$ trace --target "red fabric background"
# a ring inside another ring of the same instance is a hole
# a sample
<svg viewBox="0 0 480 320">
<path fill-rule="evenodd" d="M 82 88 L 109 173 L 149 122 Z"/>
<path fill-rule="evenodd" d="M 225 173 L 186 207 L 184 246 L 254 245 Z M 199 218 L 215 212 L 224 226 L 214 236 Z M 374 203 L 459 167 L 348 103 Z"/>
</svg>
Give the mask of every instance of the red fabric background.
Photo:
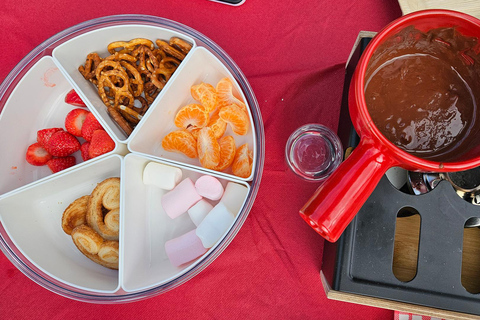
<svg viewBox="0 0 480 320">
<path fill-rule="evenodd" d="M 377 31 L 402 14 L 396 0 L 361 0 L 311 1 L 287 0 L 273 1 L 247 0 L 241 7 L 232 7 L 204 0 L 176 1 L 172 0 L 144 1 L 105 0 L 100 2 L 91 0 L 73 1 L 34 0 L 30 1 L 3 0 L 0 10 L 0 34 L 1 52 L 0 77 L 2 81 L 20 60 L 35 47 L 61 30 L 90 19 L 113 14 L 149 14 L 175 20 L 198 30 L 222 47 L 236 62 L 248 79 L 258 99 L 265 127 L 266 149 L 265 167 L 260 189 L 253 209 L 241 230 L 226 250 L 210 266 L 189 282 L 165 294 L 143 301 L 119 305 L 95 305 L 70 300 L 49 292 L 30 280 L 14 267 L 4 255 L 0 254 L 0 319 L 82 319 L 106 317 L 111 319 L 184 318 L 227 318 L 350 319 L 393 319 L 394 312 L 390 311 L 327 300 L 319 277 L 324 241 L 298 216 L 298 211 L 318 185 L 299 180 L 288 171 L 284 159 L 284 147 L 289 134 L 300 125 L 312 122 L 321 123 L 335 130 L 337 126 L 344 73 L 344 66 L 359 30 Z"/>
</svg>

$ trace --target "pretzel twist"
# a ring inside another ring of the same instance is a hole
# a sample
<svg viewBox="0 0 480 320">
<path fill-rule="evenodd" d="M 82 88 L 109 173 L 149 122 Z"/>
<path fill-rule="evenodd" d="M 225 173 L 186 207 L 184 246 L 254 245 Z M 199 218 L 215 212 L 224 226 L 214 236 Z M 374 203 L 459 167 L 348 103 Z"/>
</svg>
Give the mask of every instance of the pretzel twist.
<svg viewBox="0 0 480 320">
<path fill-rule="evenodd" d="M 120 111 L 116 109 L 112 106 L 113 107 L 107 107 L 107 112 L 112 118 L 117 125 L 128 135 L 129 135 L 133 132 L 133 128 L 131 124 L 121 115 Z"/>
<path fill-rule="evenodd" d="M 86 61 L 84 66 L 81 65 L 78 69 L 80 73 L 84 76 L 85 79 L 90 81 L 96 84 L 97 80 L 95 71 L 102 60 L 98 54 L 94 52 L 87 55 Z"/>
<path fill-rule="evenodd" d="M 97 67 L 95 71 L 95 75 L 98 80 L 100 80 L 103 71 L 104 72 L 110 70 L 120 70 L 121 68 L 121 66 L 119 62 L 118 61 L 110 60 L 103 60 Z"/>
<path fill-rule="evenodd" d="M 127 41 L 116 41 L 108 44 L 107 49 L 110 55 L 103 59 L 96 53 L 90 53 L 87 57 L 85 64 L 78 68 L 85 79 L 96 85 L 101 99 L 107 107 L 107 111 L 117 125 L 124 131 L 127 136 L 131 133 L 173 74 L 181 62 L 192 48 L 191 44 L 177 37 L 173 37 L 167 42 L 160 39 L 156 41 L 157 49 L 153 41 L 142 38 L 138 38 Z M 135 99 L 140 101 L 142 107 L 136 107 Z"/>
<path fill-rule="evenodd" d="M 110 43 L 107 47 L 108 53 L 113 54 L 118 51 L 122 53 L 132 52 L 136 47 L 140 45 L 144 45 L 148 47 L 152 50 L 154 50 L 154 43 L 151 41 L 147 39 L 141 38 L 137 38 L 127 42 L 123 41 L 118 41 Z M 123 50 L 118 50 L 116 49 L 120 49 L 123 48 Z"/>
<path fill-rule="evenodd" d="M 137 59 L 133 56 L 132 55 L 127 53 L 115 52 L 115 53 L 105 58 L 105 60 L 109 60 L 120 61 L 125 60 L 131 62 L 136 62 Z"/>
<path fill-rule="evenodd" d="M 138 60 L 138 65 L 137 67 L 140 72 L 153 72 L 154 69 L 158 67 L 159 63 L 157 58 L 151 49 L 147 47 L 142 45 L 137 48 L 133 53 L 133 54 Z"/>
<path fill-rule="evenodd" d="M 192 48 L 192 45 L 184 40 L 180 38 L 176 37 L 172 37 L 169 42 L 170 45 L 175 48 L 182 52 L 182 53 L 186 55 Z"/>
<path fill-rule="evenodd" d="M 158 47 L 164 51 L 165 51 L 166 54 L 174 57 L 180 60 L 182 60 L 185 58 L 186 54 L 185 54 L 179 50 L 173 47 L 168 43 L 165 41 L 158 39 L 160 40 L 156 40 L 156 43 Z"/>
<path fill-rule="evenodd" d="M 121 61 L 120 63 L 122 67 L 124 67 L 129 77 L 130 91 L 134 95 L 132 96 L 137 97 L 141 96 L 142 93 L 144 89 L 144 83 L 141 77 L 141 75 L 139 71 L 131 64 L 125 61 Z"/>
<path fill-rule="evenodd" d="M 133 105 L 134 96 L 129 92 L 130 84 L 129 78 L 124 70 L 113 69 L 108 71 L 103 72 L 99 79 L 98 84 L 99 94 L 102 99 L 104 104 L 117 107 L 119 104 L 125 103 L 125 99 L 128 99 L 128 105 Z M 108 95 L 106 90 L 104 89 L 108 89 Z"/>
</svg>

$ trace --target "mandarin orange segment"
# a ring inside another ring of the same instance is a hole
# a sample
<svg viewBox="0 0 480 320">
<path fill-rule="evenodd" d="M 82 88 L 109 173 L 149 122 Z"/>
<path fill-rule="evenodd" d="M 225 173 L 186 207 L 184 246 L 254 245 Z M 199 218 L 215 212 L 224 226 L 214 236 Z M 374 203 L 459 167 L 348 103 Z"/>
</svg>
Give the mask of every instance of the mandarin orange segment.
<svg viewBox="0 0 480 320">
<path fill-rule="evenodd" d="M 252 153 L 248 148 L 248 144 L 244 144 L 238 148 L 235 155 L 232 165 L 232 170 L 233 174 L 239 177 L 246 178 L 250 176 L 252 169 L 253 158 Z"/>
<path fill-rule="evenodd" d="M 218 108 L 233 104 L 237 105 L 246 111 L 247 110 L 245 104 L 241 100 L 234 96 L 233 91 L 233 83 L 228 77 L 222 79 L 218 82 L 216 87 L 217 95 L 217 104 Z"/>
<path fill-rule="evenodd" d="M 185 130 L 178 130 L 169 133 L 163 138 L 162 143 L 162 147 L 167 151 L 180 152 L 191 158 L 196 158 L 198 154 L 197 153 L 197 146 L 196 141 L 193 135 L 189 132 Z"/>
<path fill-rule="evenodd" d="M 217 93 L 215 88 L 210 84 L 203 82 L 197 85 L 193 85 L 191 88 L 191 94 L 194 99 L 198 101 L 203 105 L 207 112 L 211 112 L 216 109 L 217 101 Z"/>
<path fill-rule="evenodd" d="M 217 139 L 221 138 L 225 132 L 227 127 L 227 123 L 219 117 L 219 110 L 218 110 L 214 112 L 210 118 L 209 123 L 206 125 L 209 127 L 213 130 Z"/>
<path fill-rule="evenodd" d="M 174 120 L 174 123 L 177 127 L 185 129 L 192 127 L 195 128 L 201 128 L 207 125 L 209 118 L 209 114 L 202 105 L 198 104 L 190 104 L 181 108 L 177 113 Z"/>
<path fill-rule="evenodd" d="M 196 141 L 198 137 L 198 133 L 201 128 L 194 128 L 192 127 L 186 130 L 191 133 L 195 139 Z"/>
<path fill-rule="evenodd" d="M 219 140 L 220 152 L 220 161 L 218 165 L 215 169 L 216 170 L 221 171 L 226 169 L 232 164 L 235 157 L 236 151 L 236 146 L 234 138 L 231 136 L 224 136 Z"/>
<path fill-rule="evenodd" d="M 199 159 L 201 164 L 204 168 L 211 169 L 215 169 L 218 165 L 220 161 L 220 146 L 217 140 L 213 131 L 210 127 L 205 127 L 199 130 L 197 140 L 197 150 Z"/>
<path fill-rule="evenodd" d="M 249 120 L 248 116 L 246 112 L 236 105 L 232 104 L 221 108 L 219 112 L 219 117 L 224 121 L 230 125 L 234 133 L 241 135 L 246 135 L 248 131 L 249 125 Z"/>
</svg>

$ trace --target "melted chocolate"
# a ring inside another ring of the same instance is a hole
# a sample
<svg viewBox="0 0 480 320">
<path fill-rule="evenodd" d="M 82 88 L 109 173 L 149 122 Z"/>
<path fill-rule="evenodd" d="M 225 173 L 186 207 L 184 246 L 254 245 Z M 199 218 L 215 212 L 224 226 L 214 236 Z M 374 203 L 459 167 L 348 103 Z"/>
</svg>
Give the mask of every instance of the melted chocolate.
<svg viewBox="0 0 480 320">
<path fill-rule="evenodd" d="M 412 27 L 408 27 L 384 42 L 376 51 L 370 60 L 365 79 L 365 94 L 367 107 L 374 123 L 384 136 L 397 146 L 406 151 L 419 157 L 439 161 L 449 161 L 468 150 L 475 135 L 472 131 L 476 124 L 478 114 L 477 107 L 480 103 L 480 66 L 479 59 L 473 48 L 477 45 L 477 39 L 463 36 L 454 28 L 444 28 L 432 30 L 427 33 L 421 32 Z"/>
</svg>

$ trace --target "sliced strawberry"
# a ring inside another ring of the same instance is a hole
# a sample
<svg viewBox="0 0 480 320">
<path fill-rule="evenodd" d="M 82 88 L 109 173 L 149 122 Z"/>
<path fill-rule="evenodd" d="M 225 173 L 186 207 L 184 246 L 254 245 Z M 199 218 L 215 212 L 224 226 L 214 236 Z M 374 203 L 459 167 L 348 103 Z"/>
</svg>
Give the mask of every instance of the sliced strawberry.
<svg viewBox="0 0 480 320">
<path fill-rule="evenodd" d="M 46 164 L 51 158 L 52 160 L 52 155 L 47 152 L 41 145 L 41 144 L 37 142 L 29 146 L 26 153 L 26 161 L 30 164 L 36 166 L 42 166 Z"/>
<path fill-rule="evenodd" d="M 51 136 L 56 132 L 60 131 L 64 131 L 63 128 L 46 128 L 48 129 L 44 129 L 37 131 L 37 141 L 41 146 L 45 148 Z"/>
<path fill-rule="evenodd" d="M 94 158 L 101 155 L 111 151 L 115 148 L 115 144 L 108 134 L 105 130 L 96 130 L 93 134 L 90 142 L 89 153 L 90 158 Z"/>
<path fill-rule="evenodd" d="M 45 148 L 47 152 L 56 157 L 64 157 L 72 154 L 80 149 L 80 143 L 75 136 L 65 131 L 58 131 L 53 134 L 50 138 Z"/>
<path fill-rule="evenodd" d="M 84 122 L 87 116 L 90 112 L 84 109 L 77 108 L 72 110 L 71 110 L 67 115 L 65 119 L 65 127 L 67 131 L 75 136 L 80 137 L 81 137 L 81 130 Z"/>
<path fill-rule="evenodd" d="M 86 161 L 90 159 L 89 152 L 90 142 L 87 141 L 82 144 L 80 150 L 81 152 L 81 156 L 84 161 Z"/>
<path fill-rule="evenodd" d="M 76 161 L 75 157 L 71 156 L 70 156 L 65 157 L 53 158 L 47 162 L 47 166 L 50 168 L 53 173 L 55 173 L 75 165 Z"/>
<path fill-rule="evenodd" d="M 81 135 L 85 140 L 90 141 L 92 137 L 92 135 L 95 130 L 104 129 L 92 113 L 89 113 L 86 117 L 82 127 L 81 134 Z"/>
<path fill-rule="evenodd" d="M 65 102 L 71 105 L 82 107 L 86 107 L 85 103 L 84 103 L 74 89 L 73 89 L 69 91 L 65 97 Z"/>
</svg>

